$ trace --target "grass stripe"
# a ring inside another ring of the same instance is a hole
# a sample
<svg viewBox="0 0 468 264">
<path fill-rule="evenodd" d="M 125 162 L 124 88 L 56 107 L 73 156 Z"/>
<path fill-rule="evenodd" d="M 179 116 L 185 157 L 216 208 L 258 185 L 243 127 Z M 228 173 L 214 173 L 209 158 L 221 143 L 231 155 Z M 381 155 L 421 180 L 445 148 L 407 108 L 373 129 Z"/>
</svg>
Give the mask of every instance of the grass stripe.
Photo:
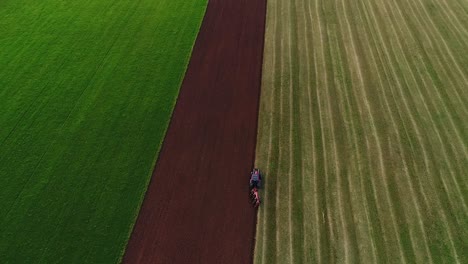
<svg viewBox="0 0 468 264">
<path fill-rule="evenodd" d="M 418 195 L 415 194 L 414 188 L 412 184 L 408 170 L 408 166 L 404 157 L 402 157 L 401 161 L 403 164 L 403 170 L 402 172 L 405 176 L 411 195 L 410 199 L 413 201 L 413 205 L 416 210 L 419 228 L 422 233 L 423 238 L 422 241 L 424 244 L 424 249 L 426 252 L 427 259 L 417 261 L 423 261 L 427 263 L 432 263 L 431 256 L 427 244 L 427 240 L 423 223 L 421 217 L 421 210 L 417 200 Z M 397 126 L 394 118 L 392 115 L 387 98 L 383 94 L 383 103 L 385 104 L 394 132 L 397 136 L 396 138 L 398 142 L 399 153 L 404 153 L 403 151 L 404 149 L 401 142 Z M 374 64 L 375 69 L 378 69 L 379 65 L 377 64 L 369 41 L 367 41 L 368 48 L 371 52 L 370 53 L 372 60 Z M 378 71 L 375 72 L 376 76 L 378 76 L 379 88 L 380 91 L 383 87 L 383 81 Z M 423 198 L 426 202 L 425 196 L 423 192 Z"/>
<path fill-rule="evenodd" d="M 467 239 L 460 231 L 466 229 L 468 214 L 466 207 L 467 180 L 463 173 L 468 169 L 467 143 L 468 93 L 464 88 L 468 74 L 464 66 L 468 62 L 466 36 L 467 6 L 459 0 L 428 1 L 382 0 L 347 1 L 299 0 L 272 0 L 276 9 L 273 13 L 278 27 L 266 40 L 280 46 L 275 54 L 266 52 L 264 56 L 275 56 L 282 60 L 279 68 L 264 67 L 265 79 L 271 78 L 280 79 L 274 84 L 280 98 L 269 113 L 277 114 L 277 118 L 271 117 L 272 122 L 278 121 L 279 136 L 271 139 L 272 145 L 279 144 L 276 177 L 286 176 L 272 186 L 281 198 L 274 210 L 283 215 L 275 218 L 278 222 L 266 220 L 265 234 L 272 229 L 277 238 L 275 251 L 261 252 L 266 256 L 273 256 L 268 263 L 356 263 L 405 263 L 463 263 L 468 260 L 463 254 Z M 268 196 L 271 202 L 278 198 Z"/>
</svg>

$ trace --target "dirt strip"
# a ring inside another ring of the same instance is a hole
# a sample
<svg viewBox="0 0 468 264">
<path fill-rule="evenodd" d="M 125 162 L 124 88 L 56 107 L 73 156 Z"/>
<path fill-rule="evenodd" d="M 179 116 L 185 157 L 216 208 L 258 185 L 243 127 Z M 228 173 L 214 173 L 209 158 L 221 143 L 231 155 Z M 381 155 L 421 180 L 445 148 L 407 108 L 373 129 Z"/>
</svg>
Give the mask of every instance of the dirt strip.
<svg viewBox="0 0 468 264">
<path fill-rule="evenodd" d="M 251 263 L 255 228 L 255 211 L 250 205 L 248 199 L 248 182 L 249 172 L 253 165 L 256 137 L 266 6 L 265 0 L 211 0 L 201 27 L 166 137 L 145 198 L 124 257 L 124 263 L 236 263 Z"/>
</svg>

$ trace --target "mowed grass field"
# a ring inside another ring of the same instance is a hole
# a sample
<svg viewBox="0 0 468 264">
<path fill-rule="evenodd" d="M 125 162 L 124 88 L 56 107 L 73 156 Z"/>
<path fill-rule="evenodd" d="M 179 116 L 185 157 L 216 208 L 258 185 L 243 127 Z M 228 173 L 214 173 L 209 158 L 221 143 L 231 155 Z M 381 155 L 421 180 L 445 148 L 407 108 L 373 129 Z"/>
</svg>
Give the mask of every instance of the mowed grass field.
<svg viewBox="0 0 468 264">
<path fill-rule="evenodd" d="M 265 188 L 262 193 L 263 203 L 259 210 L 255 255 L 255 264 L 287 263 L 468 263 L 468 0 L 365 0 L 357 1 L 335 0 L 269 0 L 256 164 L 265 172 Z"/>
<path fill-rule="evenodd" d="M 206 0 L 127 0 L 111 1 L 8 0 L 0 2 L 0 263 L 116 263 L 121 258 L 138 212 L 164 135 L 206 6 Z"/>
</svg>

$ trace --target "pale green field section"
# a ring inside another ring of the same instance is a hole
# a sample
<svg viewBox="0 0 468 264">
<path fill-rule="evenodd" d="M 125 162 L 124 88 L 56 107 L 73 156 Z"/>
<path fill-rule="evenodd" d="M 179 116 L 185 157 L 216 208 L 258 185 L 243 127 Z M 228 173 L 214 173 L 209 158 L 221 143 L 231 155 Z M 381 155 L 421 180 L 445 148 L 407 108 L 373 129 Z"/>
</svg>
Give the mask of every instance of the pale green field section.
<svg viewBox="0 0 468 264">
<path fill-rule="evenodd" d="M 268 0 L 268 9 L 256 165 L 265 172 L 265 188 L 262 192 L 263 202 L 259 210 L 254 260 L 256 264 L 315 263 L 468 263 L 468 0 Z"/>
</svg>

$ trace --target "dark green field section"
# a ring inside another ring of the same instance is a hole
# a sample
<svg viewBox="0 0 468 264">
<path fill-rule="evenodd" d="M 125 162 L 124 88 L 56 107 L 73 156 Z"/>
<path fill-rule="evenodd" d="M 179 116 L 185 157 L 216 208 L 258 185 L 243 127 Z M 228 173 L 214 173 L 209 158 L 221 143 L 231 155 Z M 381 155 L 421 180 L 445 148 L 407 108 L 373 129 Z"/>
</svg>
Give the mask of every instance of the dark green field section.
<svg viewBox="0 0 468 264">
<path fill-rule="evenodd" d="M 0 2 L 0 259 L 2 263 L 116 263 L 121 258 L 141 203 L 178 94 L 179 89 L 206 6 L 206 0 L 142 0 L 58 1 L 7 0 Z"/>
</svg>

